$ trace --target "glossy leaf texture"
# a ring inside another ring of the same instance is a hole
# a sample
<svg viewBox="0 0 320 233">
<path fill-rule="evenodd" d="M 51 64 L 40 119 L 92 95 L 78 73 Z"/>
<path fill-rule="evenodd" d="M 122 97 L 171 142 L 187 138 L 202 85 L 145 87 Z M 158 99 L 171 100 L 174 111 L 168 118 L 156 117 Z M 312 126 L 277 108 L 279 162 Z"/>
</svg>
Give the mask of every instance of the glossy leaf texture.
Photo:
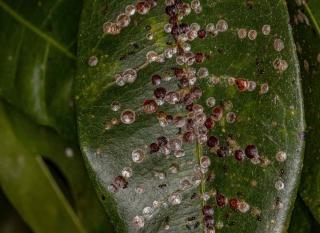
<svg viewBox="0 0 320 233">
<path fill-rule="evenodd" d="M 320 120 L 320 107 L 319 103 L 320 99 L 319 93 L 320 84 L 319 80 L 320 74 L 320 2 L 311 0 L 306 4 L 301 2 L 289 1 L 289 6 L 291 17 L 291 23 L 293 26 L 293 31 L 300 63 L 302 84 L 305 103 L 306 129 L 306 138 L 305 159 L 301 184 L 299 192 L 303 200 L 310 210 L 316 220 L 320 223 L 320 154 L 319 156 L 320 147 L 317 141 L 318 134 L 320 127 L 319 118 Z"/>
<path fill-rule="evenodd" d="M 132 1 L 85 1 L 81 20 L 79 40 L 79 62 L 76 86 L 77 112 L 80 142 L 88 167 L 99 195 L 104 196 L 103 204 L 116 226 L 116 232 L 204 232 L 209 229 L 214 229 L 218 232 L 283 232 L 287 227 L 289 214 L 293 206 L 302 162 L 304 124 L 298 62 L 296 55 L 285 1 L 201 1 L 200 9 L 196 0 L 191 3 L 194 9 L 188 14 L 189 7 L 178 1 L 172 6 L 166 7 L 163 1 L 158 1 L 156 6 L 149 9 L 148 3 L 138 5 L 127 27 L 120 28 L 128 23 L 128 18 L 122 14 Z M 247 156 L 239 163 L 234 155 L 238 149 L 237 157 L 240 161 L 246 150 Z"/>
<path fill-rule="evenodd" d="M 23 112 L 42 125 L 54 127 L 59 132 L 66 137 L 74 136 L 75 128 L 73 121 L 72 98 L 71 92 L 74 73 L 75 49 L 79 17 L 83 2 L 75 0 L 69 1 L 63 0 L 56 1 L 52 0 L 44 1 L 32 0 L 28 1 L 20 0 L 0 0 L 0 42 L 3 46 L 0 52 L 1 59 L 0 62 L 0 95 L 13 105 L 23 110 Z"/>
<path fill-rule="evenodd" d="M 0 182 L 4 192 L 10 201 L 24 220 L 35 233 L 50 232 L 106 232 L 112 229 L 97 199 L 93 189 L 88 179 L 79 151 L 68 142 L 61 140 L 55 132 L 51 129 L 36 125 L 20 112 L 1 102 L 1 106 L 0 123 L 2 131 L 1 136 L 1 149 Z M 47 165 L 49 160 L 50 165 L 55 167 L 56 172 L 61 173 L 60 177 L 66 180 L 65 190 L 61 189 Z"/>
</svg>

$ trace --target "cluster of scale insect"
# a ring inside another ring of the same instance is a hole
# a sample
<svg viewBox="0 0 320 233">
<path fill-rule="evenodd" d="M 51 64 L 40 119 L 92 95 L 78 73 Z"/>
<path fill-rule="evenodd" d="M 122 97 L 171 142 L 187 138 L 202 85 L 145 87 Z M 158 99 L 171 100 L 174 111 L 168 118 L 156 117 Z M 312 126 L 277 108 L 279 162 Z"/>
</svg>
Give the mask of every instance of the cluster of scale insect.
<svg viewBox="0 0 320 233">
<path fill-rule="evenodd" d="M 251 143 L 242 149 L 232 137 L 228 138 L 226 146 L 221 143 L 219 137 L 213 135 L 214 126 L 224 117 L 229 124 L 237 121 L 237 115 L 231 111 L 232 103 L 228 101 L 218 106 L 214 97 L 206 98 L 206 106 L 194 103 L 202 98 L 203 90 L 197 85 L 197 81 L 206 79 L 209 85 L 213 86 L 219 84 L 221 77 L 211 74 L 206 67 L 201 67 L 197 70 L 193 66 L 194 64 L 201 65 L 206 59 L 206 55 L 202 51 L 194 52 L 189 42 L 196 40 L 203 40 L 215 37 L 228 30 L 229 26 L 226 20 L 221 19 L 214 23 L 209 23 L 203 27 L 196 23 L 187 24 L 182 22 L 183 18 L 192 13 L 198 14 L 202 13 L 202 6 L 199 0 L 192 0 L 190 4 L 180 0 L 165 0 L 165 12 L 169 19 L 163 29 L 164 33 L 170 34 L 175 39 L 175 44 L 166 48 L 161 54 L 151 51 L 147 52 L 144 64 L 137 68 L 129 68 L 115 75 L 115 84 L 121 86 L 133 83 L 138 77 L 139 70 L 151 63 L 164 63 L 166 59 L 175 59 L 176 66 L 164 74 L 154 74 L 150 77 L 150 81 L 154 87 L 154 94 L 144 101 L 142 110 L 143 114 L 155 114 L 161 127 L 172 125 L 178 129 L 177 137 L 169 138 L 164 135 L 159 137 L 149 145 L 149 150 L 138 148 L 132 149 L 131 158 L 134 163 L 142 163 L 155 153 L 167 158 L 173 155 L 178 159 L 185 156 L 184 144 L 198 143 L 203 146 L 207 147 L 209 152 L 221 158 L 231 154 L 240 162 L 248 158 L 253 164 L 269 164 L 268 159 L 261 157 L 256 146 Z M 154 200 L 151 206 L 144 207 L 141 213 L 133 218 L 132 223 L 137 230 L 142 229 L 147 221 L 153 217 L 155 210 L 164 206 L 181 204 L 183 200 L 182 192 L 192 186 L 199 186 L 206 180 L 210 180 L 208 170 L 211 164 L 211 159 L 206 155 L 201 155 L 198 163 L 194 168 L 194 173 L 191 179 L 187 178 L 181 180 L 179 189 L 168 196 L 166 200 Z M 202 208 L 202 219 L 206 232 L 211 233 L 223 226 L 222 222 L 215 223 L 213 206 L 207 203 L 211 197 L 215 197 L 217 206 L 221 207 L 228 206 L 237 212 L 246 213 L 250 208 L 248 203 L 237 198 L 227 198 L 224 194 L 217 192 L 205 192 L 198 197 L 206 203 Z M 107 35 L 118 35 L 124 27 L 129 26 L 132 17 L 137 13 L 143 15 L 147 14 L 153 8 L 157 6 L 157 0 L 144 0 L 125 7 L 125 11 L 119 15 L 114 22 L 109 21 L 104 23 L 103 32 Z M 129 179 L 133 174 L 133 169 L 129 166 L 123 168 L 120 175 L 114 178 L 108 188 L 110 192 L 116 193 L 120 190 L 127 188 Z M 251 92 L 256 90 L 257 82 L 241 77 L 227 77 L 228 85 L 234 86 L 241 92 Z M 171 115 L 159 109 L 164 104 L 184 106 L 186 114 Z M 120 122 L 129 125 L 136 121 L 136 112 L 131 109 L 124 109 L 120 115 Z M 251 40 L 255 40 L 259 33 L 253 29 L 240 28 L 237 32 L 238 38 L 242 40 L 247 37 Z M 288 67 L 287 61 L 277 57 L 273 63 L 274 68 L 280 72 L 285 71 Z M 169 91 L 160 84 L 171 80 L 176 80 L 178 88 L 174 91 Z M 276 37 L 273 44 L 275 51 L 279 52 L 284 49 L 284 42 Z M 287 157 L 285 152 L 279 151 L 276 155 L 277 162 L 284 162 Z M 264 83 L 260 85 L 259 95 L 266 94 L 269 90 L 268 83 Z M 113 119 L 104 126 L 107 130 L 120 123 L 119 119 Z M 263 36 L 268 36 L 271 32 L 271 25 L 264 25 L 261 30 Z M 111 109 L 116 112 L 120 111 L 122 105 L 117 101 L 112 101 Z M 88 59 L 89 66 L 97 66 L 98 58 L 93 56 Z M 169 172 L 176 173 L 180 170 L 178 163 L 169 167 Z M 276 189 L 280 190 L 284 188 L 284 183 L 279 179 L 275 184 Z M 156 176 L 160 179 L 165 179 L 165 172 L 154 172 Z M 144 192 L 143 184 L 135 188 L 136 193 L 140 194 Z M 205 107 L 210 109 L 210 115 L 205 113 Z M 164 226 L 165 230 L 170 229 L 169 222 Z M 147 39 L 152 39 L 152 35 L 147 34 Z M 191 226 L 187 224 L 190 230 Z"/>
</svg>

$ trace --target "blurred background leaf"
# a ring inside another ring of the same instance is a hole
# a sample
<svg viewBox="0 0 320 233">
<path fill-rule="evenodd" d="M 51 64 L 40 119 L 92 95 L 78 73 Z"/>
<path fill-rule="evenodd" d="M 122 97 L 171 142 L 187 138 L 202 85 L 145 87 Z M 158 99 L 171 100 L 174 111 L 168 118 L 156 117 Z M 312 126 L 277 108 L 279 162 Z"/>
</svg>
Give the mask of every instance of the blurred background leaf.
<svg viewBox="0 0 320 233">
<path fill-rule="evenodd" d="M 75 62 L 74 64 L 77 37 L 79 16 L 82 8 L 82 1 L 76 0 L 0 0 L 0 44 L 3 45 L 0 51 L 1 60 L 0 61 L 0 95 L 4 98 L 11 104 L 17 107 L 33 119 L 40 124 L 50 126 L 54 128 L 64 136 L 69 137 L 73 135 L 75 131 L 75 127 L 73 119 L 72 87 L 73 77 L 75 70 Z"/>
<path fill-rule="evenodd" d="M 63 141 L 54 131 L 49 128 L 37 125 L 30 121 L 21 113 L 15 110 L 11 107 L 1 102 L 0 115 L 0 127 L 3 131 L 0 135 L 0 152 L 2 161 L 0 165 L 0 177 L 1 185 L 8 198 L 13 204 L 23 218 L 35 232 L 105 232 L 111 229 L 106 216 L 103 210 L 89 181 L 80 153 L 70 143 Z M 68 202 L 66 197 L 70 197 Z"/>
<path fill-rule="evenodd" d="M 22 218 L 35 233 L 64 232 L 86 232 L 91 233 L 112 232 L 112 227 L 91 185 L 77 145 L 72 98 L 72 86 L 75 69 L 75 54 L 79 16 L 82 6 L 82 2 L 77 0 L 35 0 L 25 1 L 21 0 L 7 1 L 0 0 L 0 41 L 3 46 L 0 51 L 0 85 L 0 122 L 1 128 L 0 157 L 2 161 L 0 165 L 0 180 L 3 191 Z M 6 213 L 1 211 L 1 215 L 9 217 L 11 212 Z"/>
<path fill-rule="evenodd" d="M 290 226 L 288 232 L 289 233 L 318 233 L 320 228 L 320 226 L 313 217 L 308 208 L 300 197 L 299 196 L 296 200 L 294 209 L 292 214 Z"/>
<path fill-rule="evenodd" d="M 0 188 L 0 232 L 3 233 L 29 233 L 33 232 L 30 229 L 13 207 L 4 194 Z"/>
<path fill-rule="evenodd" d="M 310 0 L 306 1 L 288 1 L 289 10 L 291 18 L 291 23 L 293 27 L 293 32 L 300 64 L 301 72 L 301 77 L 303 89 L 305 110 L 306 128 L 305 139 L 306 143 L 305 148 L 305 157 L 304 164 L 299 192 L 301 198 L 315 219 L 320 223 L 320 146 L 319 142 L 320 120 L 320 35 L 320 0 Z"/>
<path fill-rule="evenodd" d="M 59 188 L 42 158 L 38 148 L 49 150 L 45 152 L 51 152 L 50 150 L 57 149 L 56 153 L 51 156 L 57 156 L 61 149 L 60 142 L 55 138 L 39 128 L 33 128 L 32 122 L 24 122 L 21 116 L 12 112 L 1 103 L 0 110 L 0 121 L 1 133 L 0 137 L 1 145 L 1 155 L 0 176 L 1 185 L 8 198 L 13 204 L 21 215 L 24 220 L 29 224 L 33 231 L 37 233 L 46 232 L 50 233 L 59 232 L 67 232 L 74 233 L 79 232 L 84 233 L 85 231 L 83 226 L 63 194 Z M 26 134 L 28 138 L 20 138 Z M 44 144 L 39 146 L 39 142 Z M 47 144 L 50 147 L 46 148 Z"/>
</svg>

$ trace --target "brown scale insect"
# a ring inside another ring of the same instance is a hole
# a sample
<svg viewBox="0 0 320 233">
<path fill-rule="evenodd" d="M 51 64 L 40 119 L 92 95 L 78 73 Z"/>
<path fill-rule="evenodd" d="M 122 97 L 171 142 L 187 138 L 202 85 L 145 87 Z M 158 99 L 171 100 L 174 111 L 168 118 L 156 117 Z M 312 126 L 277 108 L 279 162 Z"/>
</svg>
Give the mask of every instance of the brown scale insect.
<svg viewBox="0 0 320 233">
<path fill-rule="evenodd" d="M 205 122 L 204 124 L 207 129 L 209 129 L 213 128 L 214 125 L 214 121 L 210 118 L 212 117 L 208 117 Z"/>
<path fill-rule="evenodd" d="M 227 147 L 224 146 L 220 146 L 217 150 L 217 152 L 216 153 L 218 157 L 222 158 L 226 156 L 228 152 L 228 151 Z"/>
<path fill-rule="evenodd" d="M 200 29 L 198 32 L 198 36 L 200 39 L 204 39 L 206 36 L 206 31 L 204 29 Z"/>
<path fill-rule="evenodd" d="M 229 200 L 229 204 L 230 208 L 236 211 L 238 208 L 238 203 L 239 203 L 238 199 L 234 198 L 233 198 Z"/>
<path fill-rule="evenodd" d="M 161 81 L 161 79 L 162 79 L 160 75 L 156 74 L 152 76 L 151 79 L 153 85 L 160 85 Z"/>
<path fill-rule="evenodd" d="M 235 82 L 237 87 L 240 92 L 243 92 L 248 90 L 248 81 L 244 79 L 240 78 L 236 78 Z"/>
<path fill-rule="evenodd" d="M 158 87 L 160 88 L 156 88 L 154 91 L 154 96 L 158 99 L 164 99 L 164 98 L 166 94 L 166 89 L 162 87 Z"/>
<path fill-rule="evenodd" d="M 215 147 L 219 145 L 219 139 L 218 138 L 214 136 L 210 136 L 208 139 L 207 144 L 207 146 L 213 148 L 211 147 Z"/>
<path fill-rule="evenodd" d="M 248 158 L 251 159 L 255 158 L 259 156 L 258 154 L 258 150 L 256 146 L 251 144 L 247 146 L 245 150 L 245 153 Z"/>
<path fill-rule="evenodd" d="M 159 150 L 160 149 L 158 144 L 156 143 L 151 143 L 149 147 L 150 149 L 150 154 L 158 152 Z"/>
<path fill-rule="evenodd" d="M 205 59 L 205 55 L 203 53 L 199 52 L 198 51 L 195 55 L 195 59 L 196 63 L 201 64 L 199 63 L 203 63 Z"/>
<path fill-rule="evenodd" d="M 224 207 L 227 203 L 227 198 L 222 194 L 218 192 L 216 196 L 216 202 L 219 207 Z"/>
<path fill-rule="evenodd" d="M 153 113 L 157 111 L 158 107 L 157 103 L 153 100 L 145 100 L 143 104 L 143 111 L 148 114 Z"/>
<path fill-rule="evenodd" d="M 223 115 L 223 108 L 221 106 L 217 106 L 212 109 L 212 114 L 211 116 L 214 121 L 220 121 Z"/>
<path fill-rule="evenodd" d="M 146 1 L 141 1 L 137 2 L 137 3 L 135 7 L 136 7 L 137 14 L 138 13 L 142 15 L 147 14 L 149 11 L 151 7 L 151 5 Z"/>
<path fill-rule="evenodd" d="M 243 150 L 239 150 L 241 149 L 237 150 L 234 152 L 235 159 L 238 161 L 243 161 L 245 157 L 245 152 L 244 154 Z"/>
</svg>

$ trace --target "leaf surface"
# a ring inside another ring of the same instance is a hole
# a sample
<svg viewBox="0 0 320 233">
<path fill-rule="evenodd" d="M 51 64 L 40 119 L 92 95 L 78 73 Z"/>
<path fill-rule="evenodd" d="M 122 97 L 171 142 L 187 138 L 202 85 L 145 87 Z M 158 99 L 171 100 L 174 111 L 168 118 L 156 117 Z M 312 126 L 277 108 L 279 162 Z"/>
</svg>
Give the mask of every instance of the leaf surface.
<svg viewBox="0 0 320 233">
<path fill-rule="evenodd" d="M 176 56 L 185 54 L 180 47 L 189 48 L 170 33 L 164 33 L 164 27 L 170 20 L 162 0 L 147 15 L 134 14 L 129 25 L 116 35 L 104 34 L 102 29 L 105 22 L 115 22 L 117 18 L 132 1 L 86 1 L 81 20 L 79 40 L 79 68 L 76 85 L 77 112 L 81 147 L 99 194 L 106 196 L 104 207 L 110 214 L 118 232 L 136 232 L 137 220 L 144 220 L 138 232 L 204 232 L 207 227 L 215 226 L 217 232 L 281 232 L 287 228 L 288 217 L 294 202 L 302 162 L 303 136 L 304 126 L 298 64 L 294 47 L 285 1 L 201 1 L 202 12 L 197 15 L 194 11 L 177 23 L 198 23 L 203 30 L 210 23 L 221 29 L 217 36 L 207 34 L 204 39 L 197 38 L 189 43 L 194 54 L 200 51 L 205 57 L 204 63 L 191 65 L 197 72 L 195 85 L 189 75 L 187 84 L 182 80 L 180 67 L 186 74 L 187 66 L 177 65 Z M 219 137 L 220 145 L 209 149 L 206 143 L 201 143 L 199 130 L 201 123 L 196 127 L 176 126 L 181 118 L 194 120 L 193 115 L 186 110 L 186 94 L 191 93 L 194 97 L 194 85 L 202 90 L 202 96 L 192 102 L 203 106 L 207 118 L 213 118 L 213 108 L 206 104 L 209 97 L 214 97 L 217 106 L 223 109 L 223 115 L 208 132 L 208 136 Z M 178 92 L 182 101 L 169 105 L 170 99 L 157 108 L 157 113 L 147 114 L 156 86 L 152 84 L 150 77 L 158 73 L 162 78 L 160 86 L 169 91 Z M 183 139 L 183 154 L 171 147 L 171 153 L 165 157 L 163 152 L 150 153 L 150 145 L 162 135 L 169 140 Z M 145 61 L 147 53 L 154 50 L 160 56 L 168 47 L 179 47 L 177 54 L 163 63 Z M 138 73 L 135 83 L 117 86 L 114 77 L 133 67 Z M 248 145 L 255 145 L 259 155 L 252 160 L 247 158 L 241 162 L 236 161 L 233 154 L 239 149 L 245 150 Z M 132 124 L 124 124 L 120 117 L 126 108 L 135 111 L 136 119 Z M 210 205 L 214 210 L 214 223 L 207 224 L 211 217 L 204 218 L 202 211 L 204 205 Z M 132 153 L 136 148 L 144 151 L 145 158 L 142 163 L 135 163 L 132 159 Z M 207 158 L 203 156 L 209 156 L 211 163 L 209 169 L 199 173 L 200 161 Z M 254 85 L 253 80 L 257 87 L 251 91 L 238 91 L 248 84 Z M 264 25 L 271 25 L 270 35 L 263 35 L 262 30 Z M 123 169 L 132 169 L 132 177 L 123 180 L 122 175 L 128 175 Z M 198 71 L 202 67 L 207 67 L 209 74 L 206 78 Z M 245 29 L 247 37 L 239 39 L 239 29 Z M 189 144 L 189 132 L 193 133 L 198 138 Z M 228 23 L 228 30 L 223 30 L 224 22 L 220 19 Z M 280 58 L 283 70 L 279 71 L 279 62 Z M 225 150 L 227 155 L 221 159 L 217 154 L 224 155 Z M 173 77 L 168 81 L 163 80 L 168 76 Z M 282 40 L 284 48 L 278 47 Z M 228 203 L 222 196 L 229 199 Z"/>
</svg>

